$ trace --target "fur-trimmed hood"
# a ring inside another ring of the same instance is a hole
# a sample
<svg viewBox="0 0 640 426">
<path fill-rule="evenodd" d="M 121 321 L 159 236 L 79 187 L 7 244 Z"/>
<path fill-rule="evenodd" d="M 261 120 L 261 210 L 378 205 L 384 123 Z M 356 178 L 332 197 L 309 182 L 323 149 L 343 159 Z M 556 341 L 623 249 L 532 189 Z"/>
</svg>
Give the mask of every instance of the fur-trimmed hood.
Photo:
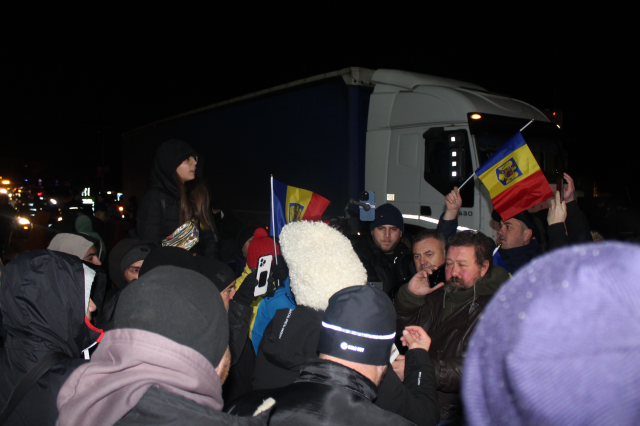
<svg viewBox="0 0 640 426">
<path fill-rule="evenodd" d="M 367 284 L 367 274 L 365 269 L 352 247 L 351 243 L 345 236 L 335 229 L 321 222 L 300 221 L 291 223 L 285 226 L 280 235 L 280 243 L 283 255 L 288 265 L 290 277 L 290 286 L 298 305 L 306 306 L 318 310 L 323 311 L 327 308 L 329 299 L 334 293 L 347 287 Z"/>
</svg>

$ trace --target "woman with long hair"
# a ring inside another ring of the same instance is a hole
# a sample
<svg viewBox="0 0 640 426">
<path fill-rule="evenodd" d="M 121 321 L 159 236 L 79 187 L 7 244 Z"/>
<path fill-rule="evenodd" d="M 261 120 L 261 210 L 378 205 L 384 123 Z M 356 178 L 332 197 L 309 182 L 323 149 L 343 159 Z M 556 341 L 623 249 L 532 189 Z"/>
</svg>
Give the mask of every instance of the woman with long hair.
<svg viewBox="0 0 640 426">
<path fill-rule="evenodd" d="M 218 259 L 218 250 L 217 237 L 209 209 L 209 195 L 206 184 L 202 176 L 202 158 L 184 141 L 172 139 L 164 142 L 158 147 L 149 183 L 139 206 L 137 231 L 140 239 L 154 242 L 163 246 L 179 247 L 203 255 Z"/>
</svg>

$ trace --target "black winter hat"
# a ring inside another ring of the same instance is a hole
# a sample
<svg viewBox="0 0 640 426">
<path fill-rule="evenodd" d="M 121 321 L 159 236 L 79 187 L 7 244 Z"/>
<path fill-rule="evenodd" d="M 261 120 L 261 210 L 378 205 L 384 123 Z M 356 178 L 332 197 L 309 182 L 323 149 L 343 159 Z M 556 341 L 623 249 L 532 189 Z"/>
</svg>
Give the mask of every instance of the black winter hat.
<svg viewBox="0 0 640 426">
<path fill-rule="evenodd" d="M 159 266 L 142 277 L 133 281 L 122 291 L 114 316 L 114 328 L 130 328 L 143 330 L 158 334 L 197 351 L 210 361 L 213 366 L 217 367 L 228 346 L 229 340 L 228 316 L 219 292 L 209 279 L 194 271 L 173 266 Z"/>
<path fill-rule="evenodd" d="M 396 333 L 396 311 L 390 299 L 384 292 L 369 285 L 347 287 L 332 296 L 323 317 L 319 341 L 317 349 L 319 353 L 333 356 L 337 358 L 367 365 L 388 365 Z"/>
<path fill-rule="evenodd" d="M 170 265 L 192 270 L 200 273 L 212 281 L 219 291 L 223 291 L 236 279 L 235 275 L 229 266 L 219 261 L 200 256 L 195 256 L 186 250 L 176 247 L 160 247 L 151 251 L 145 260 L 139 272 L 139 277 L 143 276 L 159 266 L 165 266 Z"/>
<path fill-rule="evenodd" d="M 370 231 L 372 231 L 377 227 L 385 225 L 390 225 L 395 226 L 404 231 L 404 224 L 402 214 L 399 209 L 391 204 L 387 203 L 375 208 L 375 219 L 370 225 Z"/>
<path fill-rule="evenodd" d="M 526 210 L 519 213 L 511 218 L 505 219 L 506 220 L 512 219 L 516 219 L 522 222 L 527 228 L 532 230 L 533 236 L 539 242 L 541 242 L 540 230 L 536 223 L 533 215 Z M 495 210 L 493 210 L 492 215 L 492 219 L 499 223 L 503 220 L 500 214 Z"/>
</svg>

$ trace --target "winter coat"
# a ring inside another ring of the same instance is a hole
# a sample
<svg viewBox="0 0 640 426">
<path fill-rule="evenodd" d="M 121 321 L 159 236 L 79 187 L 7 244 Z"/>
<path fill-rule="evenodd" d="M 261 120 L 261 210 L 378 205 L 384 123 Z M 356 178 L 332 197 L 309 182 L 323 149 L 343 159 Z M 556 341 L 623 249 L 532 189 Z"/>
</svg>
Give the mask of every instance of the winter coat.
<svg viewBox="0 0 640 426">
<path fill-rule="evenodd" d="M 8 419 L 5 425 L 53 425 L 58 415 L 56 400 L 59 390 L 72 371 L 86 362 L 82 358 L 82 351 L 97 342 L 103 334 L 86 320 L 85 274 L 82 262 L 74 255 L 47 250 L 39 250 L 18 255 L 5 269 L 0 287 L 0 301 L 7 337 L 5 346 L 0 353 L 0 407 L 4 407 L 13 389 L 20 379 L 48 354 L 61 352 L 70 357 L 55 365 L 36 382 L 31 388 Z"/>
<path fill-rule="evenodd" d="M 352 241 L 353 248 L 361 261 L 367 272 L 368 282 L 382 282 L 384 292 L 390 295 L 394 295 L 400 285 L 412 277 L 410 270 L 410 265 L 412 261 L 411 251 L 401 240 L 396 247 L 392 255 L 388 255 L 384 254 L 381 249 L 376 246 L 371 236 L 367 235 L 358 239 Z"/>
<path fill-rule="evenodd" d="M 378 390 L 373 382 L 355 370 L 331 361 L 318 359 L 310 361 L 303 366 L 295 382 L 283 388 L 257 391 L 248 394 L 231 404 L 229 413 L 241 415 L 250 415 L 269 396 L 276 400 L 269 422 L 270 425 L 349 425 L 361 424 L 370 426 L 381 425 L 412 425 L 415 424 L 395 414 L 374 405 Z"/>
<path fill-rule="evenodd" d="M 93 425 L 98 426 L 156 424 L 161 425 L 266 424 L 264 417 L 257 419 L 242 419 L 220 412 L 222 407 L 221 381 L 210 361 L 197 351 L 158 334 L 131 328 L 121 328 L 107 332 L 100 347 L 95 352 L 90 363 L 78 368 L 69 378 L 59 393 L 58 402 L 60 414 L 56 424 L 60 426 L 73 425 Z"/>
<path fill-rule="evenodd" d="M 223 386 L 223 396 L 225 401 L 230 401 L 252 390 L 251 382 L 254 372 L 254 368 L 256 357 L 251 341 L 248 336 L 250 321 L 253 311 L 251 307 L 238 303 L 234 300 L 230 300 L 228 314 L 229 322 L 229 346 L 231 354 L 231 366 L 228 377 Z"/>
<path fill-rule="evenodd" d="M 435 374 L 437 387 L 441 421 L 457 417 L 462 414 L 459 391 L 462 372 L 463 356 L 474 328 L 482 312 L 492 296 L 509 277 L 508 273 L 501 267 L 493 265 L 482 281 L 472 288 L 446 295 L 443 287 L 427 296 L 417 296 L 408 291 L 408 284 L 401 287 L 394 302 L 397 314 L 397 332 L 401 333 L 406 326 L 415 325 L 421 326 L 431 338 L 430 355 L 435 365 Z"/>
<path fill-rule="evenodd" d="M 252 331 L 251 340 L 256 354 L 265 329 L 274 316 L 278 309 L 295 309 L 296 305 L 294 297 L 290 289 L 290 279 L 288 276 L 281 286 L 276 289 L 274 293 L 264 298 L 259 304 Z"/>
<path fill-rule="evenodd" d="M 282 387 L 292 384 L 297 380 L 302 368 L 309 360 L 318 358 L 317 349 L 323 312 L 299 305 L 295 310 L 291 309 L 278 310 L 273 319 L 266 329 L 258 352 L 253 381 L 253 389 L 258 390 Z M 435 392 L 435 378 L 431 373 L 431 362 L 429 357 L 419 358 L 407 357 L 406 365 L 414 365 L 415 376 L 421 375 L 420 380 L 404 380 L 412 386 L 403 384 L 393 370 L 389 368 L 381 384 L 375 404 L 379 407 L 397 414 L 419 425 L 435 425 L 438 421 L 438 409 Z M 411 376 L 405 368 L 405 377 Z M 419 371 L 426 371 L 420 375 Z M 408 351 L 409 354 L 416 351 Z"/>
<path fill-rule="evenodd" d="M 186 143 L 178 140 L 169 140 L 160 145 L 158 149 L 148 185 L 140 203 L 137 219 L 137 227 L 138 235 L 141 240 L 148 240 L 160 245 L 164 239 L 170 235 L 184 223 L 179 223 L 179 207 L 181 195 L 174 178 L 174 172 L 180 164 L 191 156 L 199 155 Z M 191 250 L 197 253 L 218 259 L 218 246 L 217 237 L 212 229 L 205 230 L 199 227 L 199 242 Z M 201 177 L 203 168 L 203 159 L 199 157 L 196 169 L 196 175 Z"/>
</svg>

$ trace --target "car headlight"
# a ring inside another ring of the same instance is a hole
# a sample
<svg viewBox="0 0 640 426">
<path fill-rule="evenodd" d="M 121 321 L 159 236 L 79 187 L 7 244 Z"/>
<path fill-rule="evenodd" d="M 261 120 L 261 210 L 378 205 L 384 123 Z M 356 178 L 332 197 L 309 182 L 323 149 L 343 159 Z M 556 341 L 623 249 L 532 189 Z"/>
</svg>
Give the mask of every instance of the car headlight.
<svg viewBox="0 0 640 426">
<path fill-rule="evenodd" d="M 30 223 L 31 222 L 27 219 L 23 218 L 19 218 L 18 221 L 19 224 L 22 225 L 29 225 Z"/>
</svg>

